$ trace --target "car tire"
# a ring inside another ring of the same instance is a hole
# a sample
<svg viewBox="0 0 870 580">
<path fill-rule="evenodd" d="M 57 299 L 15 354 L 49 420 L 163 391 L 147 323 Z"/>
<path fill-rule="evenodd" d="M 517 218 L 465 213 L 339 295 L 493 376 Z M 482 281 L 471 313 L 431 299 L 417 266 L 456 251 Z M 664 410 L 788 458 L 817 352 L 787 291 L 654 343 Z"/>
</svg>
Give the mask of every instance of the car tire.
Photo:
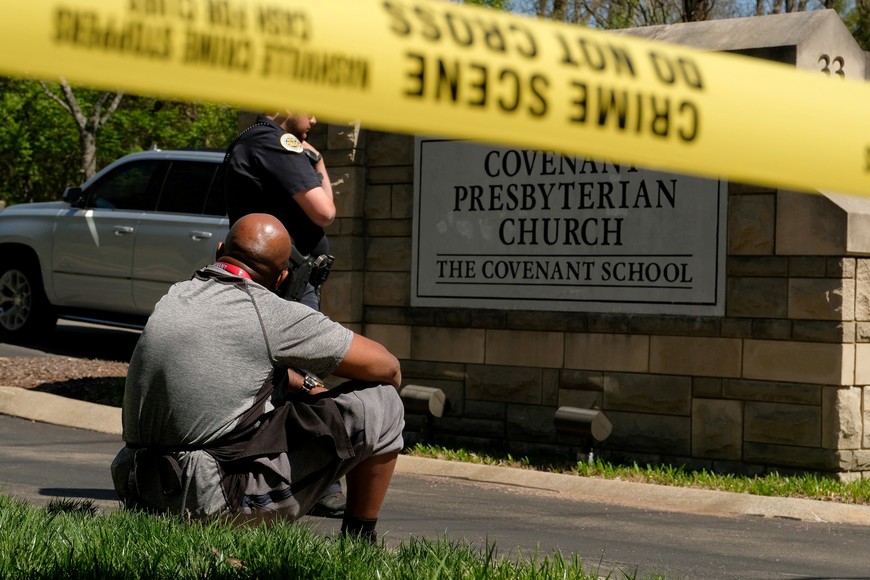
<svg viewBox="0 0 870 580">
<path fill-rule="evenodd" d="M 0 261 L 0 339 L 30 339 L 39 337 L 53 330 L 57 321 L 57 317 L 45 294 L 39 269 L 35 264 L 18 260 Z"/>
</svg>

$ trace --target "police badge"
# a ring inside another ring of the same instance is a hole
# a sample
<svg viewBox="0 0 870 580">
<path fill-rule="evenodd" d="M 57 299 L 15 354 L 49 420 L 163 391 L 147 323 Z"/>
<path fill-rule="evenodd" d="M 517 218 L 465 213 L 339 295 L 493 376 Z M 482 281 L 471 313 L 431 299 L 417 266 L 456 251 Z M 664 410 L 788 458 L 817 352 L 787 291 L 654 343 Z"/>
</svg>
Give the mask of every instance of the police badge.
<svg viewBox="0 0 870 580">
<path fill-rule="evenodd" d="M 303 148 L 301 143 L 298 138 L 293 135 L 289 133 L 284 133 L 280 138 L 280 143 L 284 149 L 295 153 L 299 153 L 303 152 Z"/>
</svg>

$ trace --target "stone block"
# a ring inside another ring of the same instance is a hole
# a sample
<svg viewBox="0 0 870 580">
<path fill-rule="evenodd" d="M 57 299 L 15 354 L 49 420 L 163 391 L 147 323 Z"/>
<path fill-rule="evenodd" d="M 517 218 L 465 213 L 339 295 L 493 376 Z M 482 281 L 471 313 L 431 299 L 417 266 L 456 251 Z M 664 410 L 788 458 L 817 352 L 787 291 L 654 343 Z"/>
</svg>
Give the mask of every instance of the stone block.
<svg viewBox="0 0 870 580">
<path fill-rule="evenodd" d="M 397 184 L 392 186 L 391 191 L 391 217 L 395 219 L 412 218 L 412 213 L 414 200 L 413 195 L 413 188 L 411 184 Z"/>
<path fill-rule="evenodd" d="M 870 259 L 858 259 L 856 263 L 855 282 L 855 320 L 860 321 L 870 321 Z"/>
<path fill-rule="evenodd" d="M 726 272 L 729 277 L 787 277 L 788 273 L 788 259 L 784 257 L 770 256 L 728 256 L 726 263 Z"/>
<path fill-rule="evenodd" d="M 355 149 L 363 145 L 363 140 L 362 138 L 363 132 L 358 122 L 347 124 L 330 123 L 327 128 L 327 149 L 334 150 Z"/>
<path fill-rule="evenodd" d="M 737 195 L 729 197 L 728 208 L 728 253 L 735 255 L 769 255 L 774 252 L 775 197 L 772 193 L 765 195 Z"/>
<path fill-rule="evenodd" d="M 863 405 L 862 420 L 862 428 L 863 432 L 862 437 L 862 447 L 866 448 L 870 448 L 870 387 L 862 387 L 862 401 Z"/>
<path fill-rule="evenodd" d="M 810 278 L 825 277 L 829 258 L 812 256 L 793 256 L 788 258 L 788 276 L 791 278 Z"/>
<path fill-rule="evenodd" d="M 506 427 L 508 439 L 512 441 L 520 440 L 552 443 L 556 437 L 554 423 L 555 407 L 546 407 L 542 406 L 509 404 L 507 408 L 507 422 Z"/>
<path fill-rule="evenodd" d="M 567 317 L 565 313 L 557 312 L 549 312 L 514 310 L 506 311 L 506 326 L 511 329 L 535 331 L 564 331 Z"/>
<path fill-rule="evenodd" d="M 369 185 L 366 189 L 365 193 L 364 208 L 364 214 L 367 219 L 374 220 L 387 219 L 391 217 L 391 199 L 392 197 L 390 185 Z"/>
<path fill-rule="evenodd" d="M 603 394 L 600 392 L 581 390 L 567 389 L 560 389 L 558 392 L 558 406 L 576 407 L 586 409 L 599 409 L 603 408 Z"/>
<path fill-rule="evenodd" d="M 739 460 L 742 455 L 743 411 L 741 402 L 710 399 L 695 399 L 692 403 L 692 456 L 724 460 Z"/>
<path fill-rule="evenodd" d="M 603 392 L 605 381 L 604 373 L 572 370 L 561 370 L 559 376 L 560 388 L 567 389 L 586 390 L 590 391 Z"/>
<path fill-rule="evenodd" d="M 324 285 L 322 294 L 321 311 L 335 321 L 343 323 L 361 322 L 363 307 L 362 302 L 363 274 L 359 272 L 351 272 L 337 271 L 331 273 L 328 282 Z"/>
<path fill-rule="evenodd" d="M 366 272 L 411 272 L 411 247 L 407 240 L 402 238 L 373 238 L 369 239 L 368 247 L 366 253 Z"/>
<path fill-rule="evenodd" d="M 414 380 L 440 380 L 464 382 L 466 377 L 466 364 L 453 364 L 442 362 L 421 361 L 411 360 L 405 360 L 402 364 L 402 369 L 403 379 L 407 382 Z"/>
<path fill-rule="evenodd" d="M 565 337 L 565 368 L 609 371 L 632 372 L 646 372 L 649 368 L 649 337 L 645 336 L 614 334 L 590 334 L 568 333 Z"/>
<path fill-rule="evenodd" d="M 436 430 L 440 433 L 456 434 L 464 436 L 463 439 L 467 443 L 466 437 L 472 437 L 481 439 L 492 440 L 503 443 L 505 436 L 505 421 L 501 419 L 490 419 L 446 416 L 436 420 L 435 426 Z M 483 444 L 488 444 L 492 441 L 482 441 Z"/>
<path fill-rule="evenodd" d="M 489 401 L 481 401 L 469 399 L 465 401 L 463 414 L 465 417 L 493 420 L 506 421 L 506 413 L 507 403 L 503 402 Z"/>
<path fill-rule="evenodd" d="M 364 213 L 365 191 L 365 170 L 360 167 L 348 167 L 330 171 L 329 175 L 332 182 L 333 194 L 337 217 L 362 217 Z"/>
<path fill-rule="evenodd" d="M 752 338 L 772 340 L 787 340 L 791 338 L 792 334 L 792 321 L 787 319 L 767 319 L 761 318 L 752 320 Z"/>
<path fill-rule="evenodd" d="M 799 341 L 841 343 L 852 343 L 856 341 L 856 326 L 854 322 L 830 321 L 795 320 L 792 324 L 792 338 Z"/>
<path fill-rule="evenodd" d="M 722 377 L 739 377 L 741 368 L 741 340 L 728 338 L 679 337 L 654 336 L 650 338 L 650 372 L 658 374 Z"/>
<path fill-rule="evenodd" d="M 471 400 L 479 400 L 540 405 L 542 401 L 542 369 L 532 368 L 516 367 L 469 365 L 467 370 L 466 393 L 467 398 Z"/>
<path fill-rule="evenodd" d="M 723 394 L 723 379 L 715 378 L 693 377 L 692 380 L 692 396 L 695 398 L 721 398 Z"/>
<path fill-rule="evenodd" d="M 414 176 L 414 170 L 412 165 L 402 165 L 400 166 L 387 166 L 383 167 L 371 166 L 367 167 L 367 182 L 369 186 L 375 184 L 384 184 L 393 185 L 401 183 L 412 184 Z"/>
<path fill-rule="evenodd" d="M 369 236 L 376 237 L 400 237 L 405 238 L 406 244 L 411 245 L 412 224 L 411 220 L 403 219 L 373 219 L 366 222 L 366 232 Z"/>
<path fill-rule="evenodd" d="M 720 317 L 700 317 L 657 315 L 635 315 L 631 317 L 630 330 L 632 334 L 651 334 L 683 336 L 714 336 L 719 334 Z"/>
<path fill-rule="evenodd" d="M 592 313 L 587 318 L 589 332 L 614 333 L 628 333 L 630 328 L 631 320 L 631 316 L 626 314 Z"/>
<path fill-rule="evenodd" d="M 622 411 L 648 412 L 665 415 L 689 415 L 691 407 L 692 385 L 690 377 L 662 376 L 641 374 L 607 373 L 605 377 L 604 390 L 604 408 Z"/>
<path fill-rule="evenodd" d="M 406 272 L 368 272 L 365 276 L 365 306 L 410 306 L 410 274 Z"/>
<path fill-rule="evenodd" d="M 423 360 L 449 362 L 484 363 L 485 331 L 477 329 L 423 327 L 417 326 L 412 329 L 411 346 L 411 358 L 418 360 Z"/>
<path fill-rule="evenodd" d="M 558 405 L 559 389 L 559 383 L 560 371 L 557 369 L 542 369 L 542 404 L 546 406 L 552 406 L 554 407 Z"/>
<path fill-rule="evenodd" d="M 825 276 L 833 278 L 855 278 L 856 262 L 856 258 L 831 257 L 827 259 Z"/>
<path fill-rule="evenodd" d="M 747 338 L 752 337 L 753 320 L 749 318 L 722 318 L 720 322 L 720 336 L 731 338 Z"/>
<path fill-rule="evenodd" d="M 817 406 L 821 404 L 821 386 L 814 384 L 784 383 L 780 382 L 746 380 L 732 379 L 723 379 L 722 384 L 722 396 L 726 398 L 748 401 L 758 401 L 762 402 L 813 405 Z"/>
<path fill-rule="evenodd" d="M 365 268 L 365 240 L 363 237 L 351 236 L 330 236 L 329 239 L 330 248 L 329 253 L 335 257 L 329 280 L 323 288 L 323 292 L 326 293 L 332 280 L 331 276 L 338 271 L 363 271 Z"/>
<path fill-rule="evenodd" d="M 794 319 L 829 320 L 854 320 L 855 291 L 851 280 L 824 278 L 791 278 L 788 282 L 788 317 Z"/>
<path fill-rule="evenodd" d="M 409 307 L 380 307 L 371 305 L 367 305 L 364 311 L 364 317 L 363 322 L 368 323 L 393 324 L 411 324 L 418 323 L 431 326 L 434 322 L 430 319 L 423 321 L 419 321 L 419 312 Z"/>
<path fill-rule="evenodd" d="M 834 385 L 851 385 L 854 378 L 855 362 L 855 350 L 853 345 L 784 341 L 751 340 L 744 340 L 743 359 L 743 378 L 787 382 Z"/>
<path fill-rule="evenodd" d="M 821 195 L 780 190 L 777 195 L 776 254 L 782 256 L 796 255 L 801 256 L 836 256 L 845 254 L 847 231 L 847 213 L 825 196 Z"/>
<path fill-rule="evenodd" d="M 829 387 L 822 390 L 822 447 L 829 449 L 859 449 L 862 445 L 863 427 L 862 404 L 862 388 L 856 387 L 833 388 Z"/>
<path fill-rule="evenodd" d="M 726 315 L 734 317 L 787 318 L 788 279 L 781 278 L 729 277 L 727 281 Z"/>
<path fill-rule="evenodd" d="M 750 401 L 745 403 L 744 426 L 745 426 L 744 437 L 746 441 L 753 442 L 802 446 L 807 447 L 819 447 L 821 443 L 821 411 L 818 406 L 755 402 Z"/>
<path fill-rule="evenodd" d="M 866 343 L 855 344 L 855 385 L 864 386 L 870 385 L 870 344 Z"/>
<path fill-rule="evenodd" d="M 435 312 L 435 326 L 460 327 L 471 327 L 472 313 L 468 309 L 437 309 Z"/>
<path fill-rule="evenodd" d="M 691 418 L 687 417 L 613 411 L 605 409 L 605 413 L 613 426 L 613 431 L 605 443 L 608 449 L 617 450 L 626 450 L 636 453 L 652 453 L 689 456 L 691 448 Z"/>
<path fill-rule="evenodd" d="M 819 448 L 813 448 L 790 445 L 781 445 L 765 443 L 745 442 L 743 448 L 743 461 L 750 463 L 758 463 L 776 466 L 791 466 L 807 470 L 836 471 L 851 469 L 853 460 L 851 451 L 841 452 Z"/>
<path fill-rule="evenodd" d="M 413 163 L 414 149 L 414 135 L 370 131 L 367 136 L 366 147 L 366 156 L 367 164 L 374 166 L 389 166 L 409 164 Z"/>
<path fill-rule="evenodd" d="M 486 364 L 517 366 L 531 366 L 549 368 L 562 368 L 564 359 L 564 334 L 556 332 L 542 332 L 511 330 L 486 330 Z"/>
<path fill-rule="evenodd" d="M 400 359 L 411 359 L 411 327 L 402 325 L 366 324 L 364 334 L 367 337 L 381 344 L 395 356 Z"/>
<path fill-rule="evenodd" d="M 856 331 L 855 342 L 859 343 L 863 343 L 870 342 L 870 322 L 860 322 L 856 324 Z"/>
</svg>

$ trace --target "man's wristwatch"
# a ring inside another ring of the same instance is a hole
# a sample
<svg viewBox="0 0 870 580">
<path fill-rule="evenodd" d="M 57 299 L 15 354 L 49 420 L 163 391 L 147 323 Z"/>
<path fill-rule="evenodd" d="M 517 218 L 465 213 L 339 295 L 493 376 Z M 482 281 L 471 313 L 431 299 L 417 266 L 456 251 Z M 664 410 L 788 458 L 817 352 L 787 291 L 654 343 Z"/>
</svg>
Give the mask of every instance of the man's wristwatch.
<svg viewBox="0 0 870 580">
<path fill-rule="evenodd" d="M 317 387 L 325 387 L 324 382 L 316 376 L 312 374 L 303 372 L 303 382 L 301 388 L 306 394 L 310 394 L 311 390 Z"/>
</svg>

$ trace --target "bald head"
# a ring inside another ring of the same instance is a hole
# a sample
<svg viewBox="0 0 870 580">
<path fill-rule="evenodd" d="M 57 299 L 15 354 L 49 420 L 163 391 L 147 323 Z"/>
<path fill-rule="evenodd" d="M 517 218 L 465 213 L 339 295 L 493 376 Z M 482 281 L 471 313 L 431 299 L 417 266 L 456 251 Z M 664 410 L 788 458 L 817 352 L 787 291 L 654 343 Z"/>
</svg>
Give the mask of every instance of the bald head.
<svg viewBox="0 0 870 580">
<path fill-rule="evenodd" d="M 229 231 L 222 249 L 221 259 L 233 263 L 249 271 L 255 281 L 267 287 L 273 287 L 275 282 L 285 269 L 291 254 L 292 244 L 290 235 L 278 219 L 268 214 L 249 214 L 239 219 Z"/>
</svg>

